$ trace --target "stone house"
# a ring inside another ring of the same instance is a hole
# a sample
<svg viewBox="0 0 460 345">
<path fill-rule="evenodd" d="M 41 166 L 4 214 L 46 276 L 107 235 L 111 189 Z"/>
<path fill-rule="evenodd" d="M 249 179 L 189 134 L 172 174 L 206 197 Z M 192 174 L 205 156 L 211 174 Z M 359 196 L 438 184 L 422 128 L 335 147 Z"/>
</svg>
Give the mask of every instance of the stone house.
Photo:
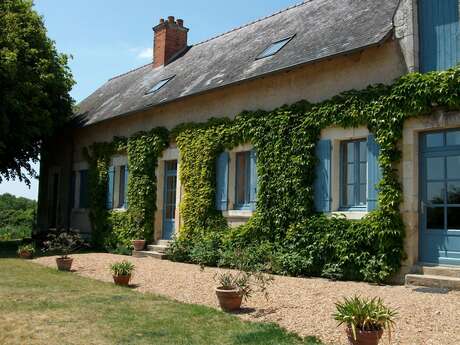
<svg viewBox="0 0 460 345">
<path fill-rule="evenodd" d="M 65 226 L 79 229 L 84 233 L 92 232 L 88 212 L 88 163 L 81 152 L 94 142 L 112 141 L 114 137 L 128 137 L 140 131 L 160 126 L 171 129 L 182 123 L 205 121 L 212 117 L 231 117 L 244 110 L 269 110 L 305 99 L 311 102 L 319 102 L 350 89 L 363 89 L 372 84 L 390 84 L 397 78 L 410 72 L 443 70 L 456 65 L 460 60 L 459 0 L 310 0 L 197 44 L 189 45 L 183 20 L 168 17 L 153 28 L 154 54 L 152 63 L 112 78 L 79 104 L 79 126 L 69 128 L 49 144 L 41 166 L 39 196 L 38 225 L 43 229 Z M 460 114 L 439 111 L 430 115 L 406 120 L 401 146 L 403 158 L 398 170 L 403 189 L 402 215 L 406 228 L 405 249 L 407 256 L 402 271 L 407 272 L 420 262 L 454 265 L 460 264 L 460 202 L 454 192 L 460 185 Z M 318 211 L 343 214 L 349 219 L 360 219 L 377 206 L 375 185 L 378 181 L 374 141 L 367 127 L 351 128 L 329 127 L 321 132 L 318 159 L 327 176 L 318 185 L 325 193 L 319 193 L 315 200 Z M 231 149 L 218 163 L 217 185 L 219 198 L 216 204 L 232 227 L 245 222 L 253 215 L 257 188 L 257 176 L 253 173 L 256 159 L 251 143 Z M 181 182 L 179 176 L 181 154 L 172 141 L 160 158 L 156 173 L 157 183 L 156 210 L 154 220 L 155 240 L 169 240 L 180 227 Z M 112 157 L 108 174 L 107 208 L 123 212 L 129 203 L 126 192 L 129 170 L 127 156 L 117 155 Z"/>
</svg>

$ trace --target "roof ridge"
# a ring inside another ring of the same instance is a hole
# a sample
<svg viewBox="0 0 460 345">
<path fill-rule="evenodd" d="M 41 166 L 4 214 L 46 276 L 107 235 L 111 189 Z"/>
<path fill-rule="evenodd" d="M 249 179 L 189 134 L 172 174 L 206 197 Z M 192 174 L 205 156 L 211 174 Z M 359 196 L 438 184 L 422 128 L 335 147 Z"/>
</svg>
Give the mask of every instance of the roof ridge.
<svg viewBox="0 0 460 345">
<path fill-rule="evenodd" d="M 304 0 L 304 1 L 297 3 L 294 4 L 286 8 L 280 10 L 264 17 L 257 19 L 245 24 L 222 33 L 207 39 L 199 42 L 193 45 L 194 46 L 200 45 L 202 44 L 218 38 L 230 33 L 234 32 L 252 25 L 280 14 L 314 1 L 315 0 Z"/>
<path fill-rule="evenodd" d="M 149 62 L 149 63 L 142 65 L 138 67 L 132 69 L 128 71 L 115 76 L 108 79 L 108 81 L 110 81 L 114 79 L 118 78 L 133 72 L 145 67 L 153 64 L 153 62 Z"/>
</svg>

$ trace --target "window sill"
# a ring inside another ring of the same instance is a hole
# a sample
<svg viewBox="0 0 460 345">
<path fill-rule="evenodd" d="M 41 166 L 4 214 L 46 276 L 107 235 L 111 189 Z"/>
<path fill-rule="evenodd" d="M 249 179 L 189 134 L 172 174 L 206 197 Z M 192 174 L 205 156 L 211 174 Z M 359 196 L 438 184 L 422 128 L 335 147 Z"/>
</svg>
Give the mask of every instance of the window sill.
<svg viewBox="0 0 460 345">
<path fill-rule="evenodd" d="M 221 212 L 225 218 L 245 218 L 243 219 L 249 218 L 253 215 L 254 211 L 250 210 L 228 210 L 228 211 Z"/>
<path fill-rule="evenodd" d="M 125 212 L 128 210 L 125 208 L 113 208 L 115 209 L 111 209 L 108 211 L 117 212 Z"/>
<path fill-rule="evenodd" d="M 359 210 L 354 211 L 335 211 L 330 213 L 331 216 L 343 216 L 347 219 L 352 220 L 359 220 L 363 218 L 370 212 L 362 210 L 361 210 Z"/>
</svg>

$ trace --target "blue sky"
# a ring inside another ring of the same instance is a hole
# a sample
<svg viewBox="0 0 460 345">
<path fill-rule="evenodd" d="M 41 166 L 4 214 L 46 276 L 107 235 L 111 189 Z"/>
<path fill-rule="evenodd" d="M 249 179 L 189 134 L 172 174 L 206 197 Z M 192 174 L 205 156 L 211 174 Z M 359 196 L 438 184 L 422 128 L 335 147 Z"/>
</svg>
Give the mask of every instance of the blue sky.
<svg viewBox="0 0 460 345">
<path fill-rule="evenodd" d="M 193 44 L 283 9 L 299 2 L 294 0 L 241 0 L 223 1 L 201 0 L 130 0 L 68 0 L 64 1 L 48 0 L 35 0 L 35 8 L 44 18 L 48 34 L 55 42 L 59 51 L 73 56 L 70 67 L 77 83 L 72 90 L 72 96 L 77 102 L 81 101 L 111 77 L 150 62 L 152 58 L 153 35 L 152 27 L 158 23 L 161 17 L 165 18 L 170 15 L 184 19 L 184 25 L 189 28 L 189 44 Z M 3 182 L 0 186 L 0 194 L 6 192 L 35 199 L 37 198 L 38 181 L 34 180 L 30 189 L 24 184 L 17 181 Z"/>
</svg>

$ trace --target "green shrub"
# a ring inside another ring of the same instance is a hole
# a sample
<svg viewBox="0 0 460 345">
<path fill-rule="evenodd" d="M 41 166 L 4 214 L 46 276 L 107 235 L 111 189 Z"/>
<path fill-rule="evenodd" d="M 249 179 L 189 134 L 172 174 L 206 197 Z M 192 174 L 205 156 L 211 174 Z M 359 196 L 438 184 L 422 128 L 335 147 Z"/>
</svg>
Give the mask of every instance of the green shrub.
<svg viewBox="0 0 460 345">
<path fill-rule="evenodd" d="M 170 245 L 165 252 L 169 260 L 176 262 L 191 262 L 190 252 L 191 252 L 192 245 L 189 240 L 179 236 L 174 239 L 173 240 Z"/>
</svg>

